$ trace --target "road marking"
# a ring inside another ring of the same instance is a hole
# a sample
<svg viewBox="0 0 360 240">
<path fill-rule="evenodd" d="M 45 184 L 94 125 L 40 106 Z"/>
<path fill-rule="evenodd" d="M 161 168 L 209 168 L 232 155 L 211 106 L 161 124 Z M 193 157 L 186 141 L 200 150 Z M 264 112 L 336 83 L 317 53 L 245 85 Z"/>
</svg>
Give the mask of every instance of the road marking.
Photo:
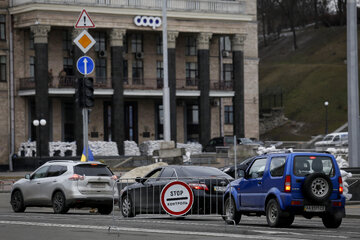
<svg viewBox="0 0 360 240">
<path fill-rule="evenodd" d="M 289 240 L 293 238 L 285 238 L 277 236 L 275 237 L 260 235 L 247 235 L 241 234 L 221 233 L 199 232 L 188 232 L 172 230 L 167 230 L 147 229 L 139 228 L 117 227 L 111 227 L 111 230 L 119 231 L 136 232 L 152 233 L 161 234 L 166 234 L 189 235 L 202 236 L 217 237 L 240 238 L 255 239 L 278 240 Z M 63 224 L 46 223 L 36 222 L 12 221 L 0 221 L 0 224 L 15 225 L 23 225 L 30 226 L 47 227 L 70 228 L 82 229 L 105 230 L 109 230 L 110 227 L 106 226 L 85 225 Z"/>
</svg>

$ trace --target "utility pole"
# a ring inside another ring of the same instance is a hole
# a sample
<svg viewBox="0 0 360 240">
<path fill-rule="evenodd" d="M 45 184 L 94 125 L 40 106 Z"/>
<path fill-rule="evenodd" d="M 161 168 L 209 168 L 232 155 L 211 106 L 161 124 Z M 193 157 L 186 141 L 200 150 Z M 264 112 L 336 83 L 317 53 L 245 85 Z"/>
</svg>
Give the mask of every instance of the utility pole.
<svg viewBox="0 0 360 240">
<path fill-rule="evenodd" d="M 163 0 L 162 13 L 162 22 L 163 26 L 162 30 L 163 40 L 163 63 L 164 77 L 163 82 L 164 80 L 163 89 L 163 109 L 164 117 L 163 132 L 164 140 L 166 141 L 170 141 L 170 129 L 170 93 L 168 81 L 168 58 L 167 37 L 167 0 Z"/>
<path fill-rule="evenodd" d="M 358 81 L 358 56 L 357 23 L 357 7 L 356 0 L 347 0 L 347 80 L 348 85 L 347 89 L 348 91 L 348 132 L 349 136 L 348 140 L 349 152 L 349 163 L 350 167 L 360 167 L 360 151 L 359 144 L 360 140 L 359 117 L 359 104 Z"/>
</svg>

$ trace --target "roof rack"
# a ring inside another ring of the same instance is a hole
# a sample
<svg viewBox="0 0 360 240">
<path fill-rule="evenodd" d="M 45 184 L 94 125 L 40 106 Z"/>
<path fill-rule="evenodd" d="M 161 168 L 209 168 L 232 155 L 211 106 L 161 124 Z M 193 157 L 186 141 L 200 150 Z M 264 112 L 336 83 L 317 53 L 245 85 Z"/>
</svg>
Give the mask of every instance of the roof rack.
<svg viewBox="0 0 360 240">
<path fill-rule="evenodd" d="M 51 161 L 47 161 L 47 163 L 60 162 L 76 162 L 79 160 L 49 160 Z"/>
</svg>

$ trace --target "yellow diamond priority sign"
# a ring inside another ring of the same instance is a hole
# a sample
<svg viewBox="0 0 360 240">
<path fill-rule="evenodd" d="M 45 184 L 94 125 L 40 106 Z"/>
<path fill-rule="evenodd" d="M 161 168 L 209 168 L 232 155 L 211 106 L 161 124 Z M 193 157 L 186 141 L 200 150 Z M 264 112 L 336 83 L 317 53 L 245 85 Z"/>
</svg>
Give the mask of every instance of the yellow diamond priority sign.
<svg viewBox="0 0 360 240">
<path fill-rule="evenodd" d="M 85 30 L 84 30 L 74 39 L 74 43 L 81 49 L 84 54 L 93 46 L 96 42 L 90 34 Z"/>
</svg>

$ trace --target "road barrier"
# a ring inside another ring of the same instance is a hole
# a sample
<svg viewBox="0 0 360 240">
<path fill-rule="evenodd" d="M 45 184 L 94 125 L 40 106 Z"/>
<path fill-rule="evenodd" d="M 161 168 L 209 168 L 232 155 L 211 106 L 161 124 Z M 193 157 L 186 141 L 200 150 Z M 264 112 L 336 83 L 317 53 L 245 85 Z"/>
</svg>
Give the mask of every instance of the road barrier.
<svg viewBox="0 0 360 240">
<path fill-rule="evenodd" d="M 224 219 L 228 217 L 225 213 L 225 201 L 224 194 L 232 179 L 228 179 L 223 176 L 219 177 L 215 176 L 207 177 L 176 177 L 176 173 L 174 170 L 174 177 L 159 178 L 161 177 L 118 179 L 113 187 L 114 197 L 114 204 L 116 203 L 115 194 L 117 189 L 119 193 L 119 212 L 120 218 L 128 219 L 140 215 L 140 217 L 149 217 L 153 218 L 154 214 L 163 217 L 167 215 L 175 217 L 182 217 L 191 215 L 202 216 L 218 216 Z M 117 212 L 113 210 L 114 224 Z M 229 201 L 231 205 L 234 202 Z"/>
</svg>

